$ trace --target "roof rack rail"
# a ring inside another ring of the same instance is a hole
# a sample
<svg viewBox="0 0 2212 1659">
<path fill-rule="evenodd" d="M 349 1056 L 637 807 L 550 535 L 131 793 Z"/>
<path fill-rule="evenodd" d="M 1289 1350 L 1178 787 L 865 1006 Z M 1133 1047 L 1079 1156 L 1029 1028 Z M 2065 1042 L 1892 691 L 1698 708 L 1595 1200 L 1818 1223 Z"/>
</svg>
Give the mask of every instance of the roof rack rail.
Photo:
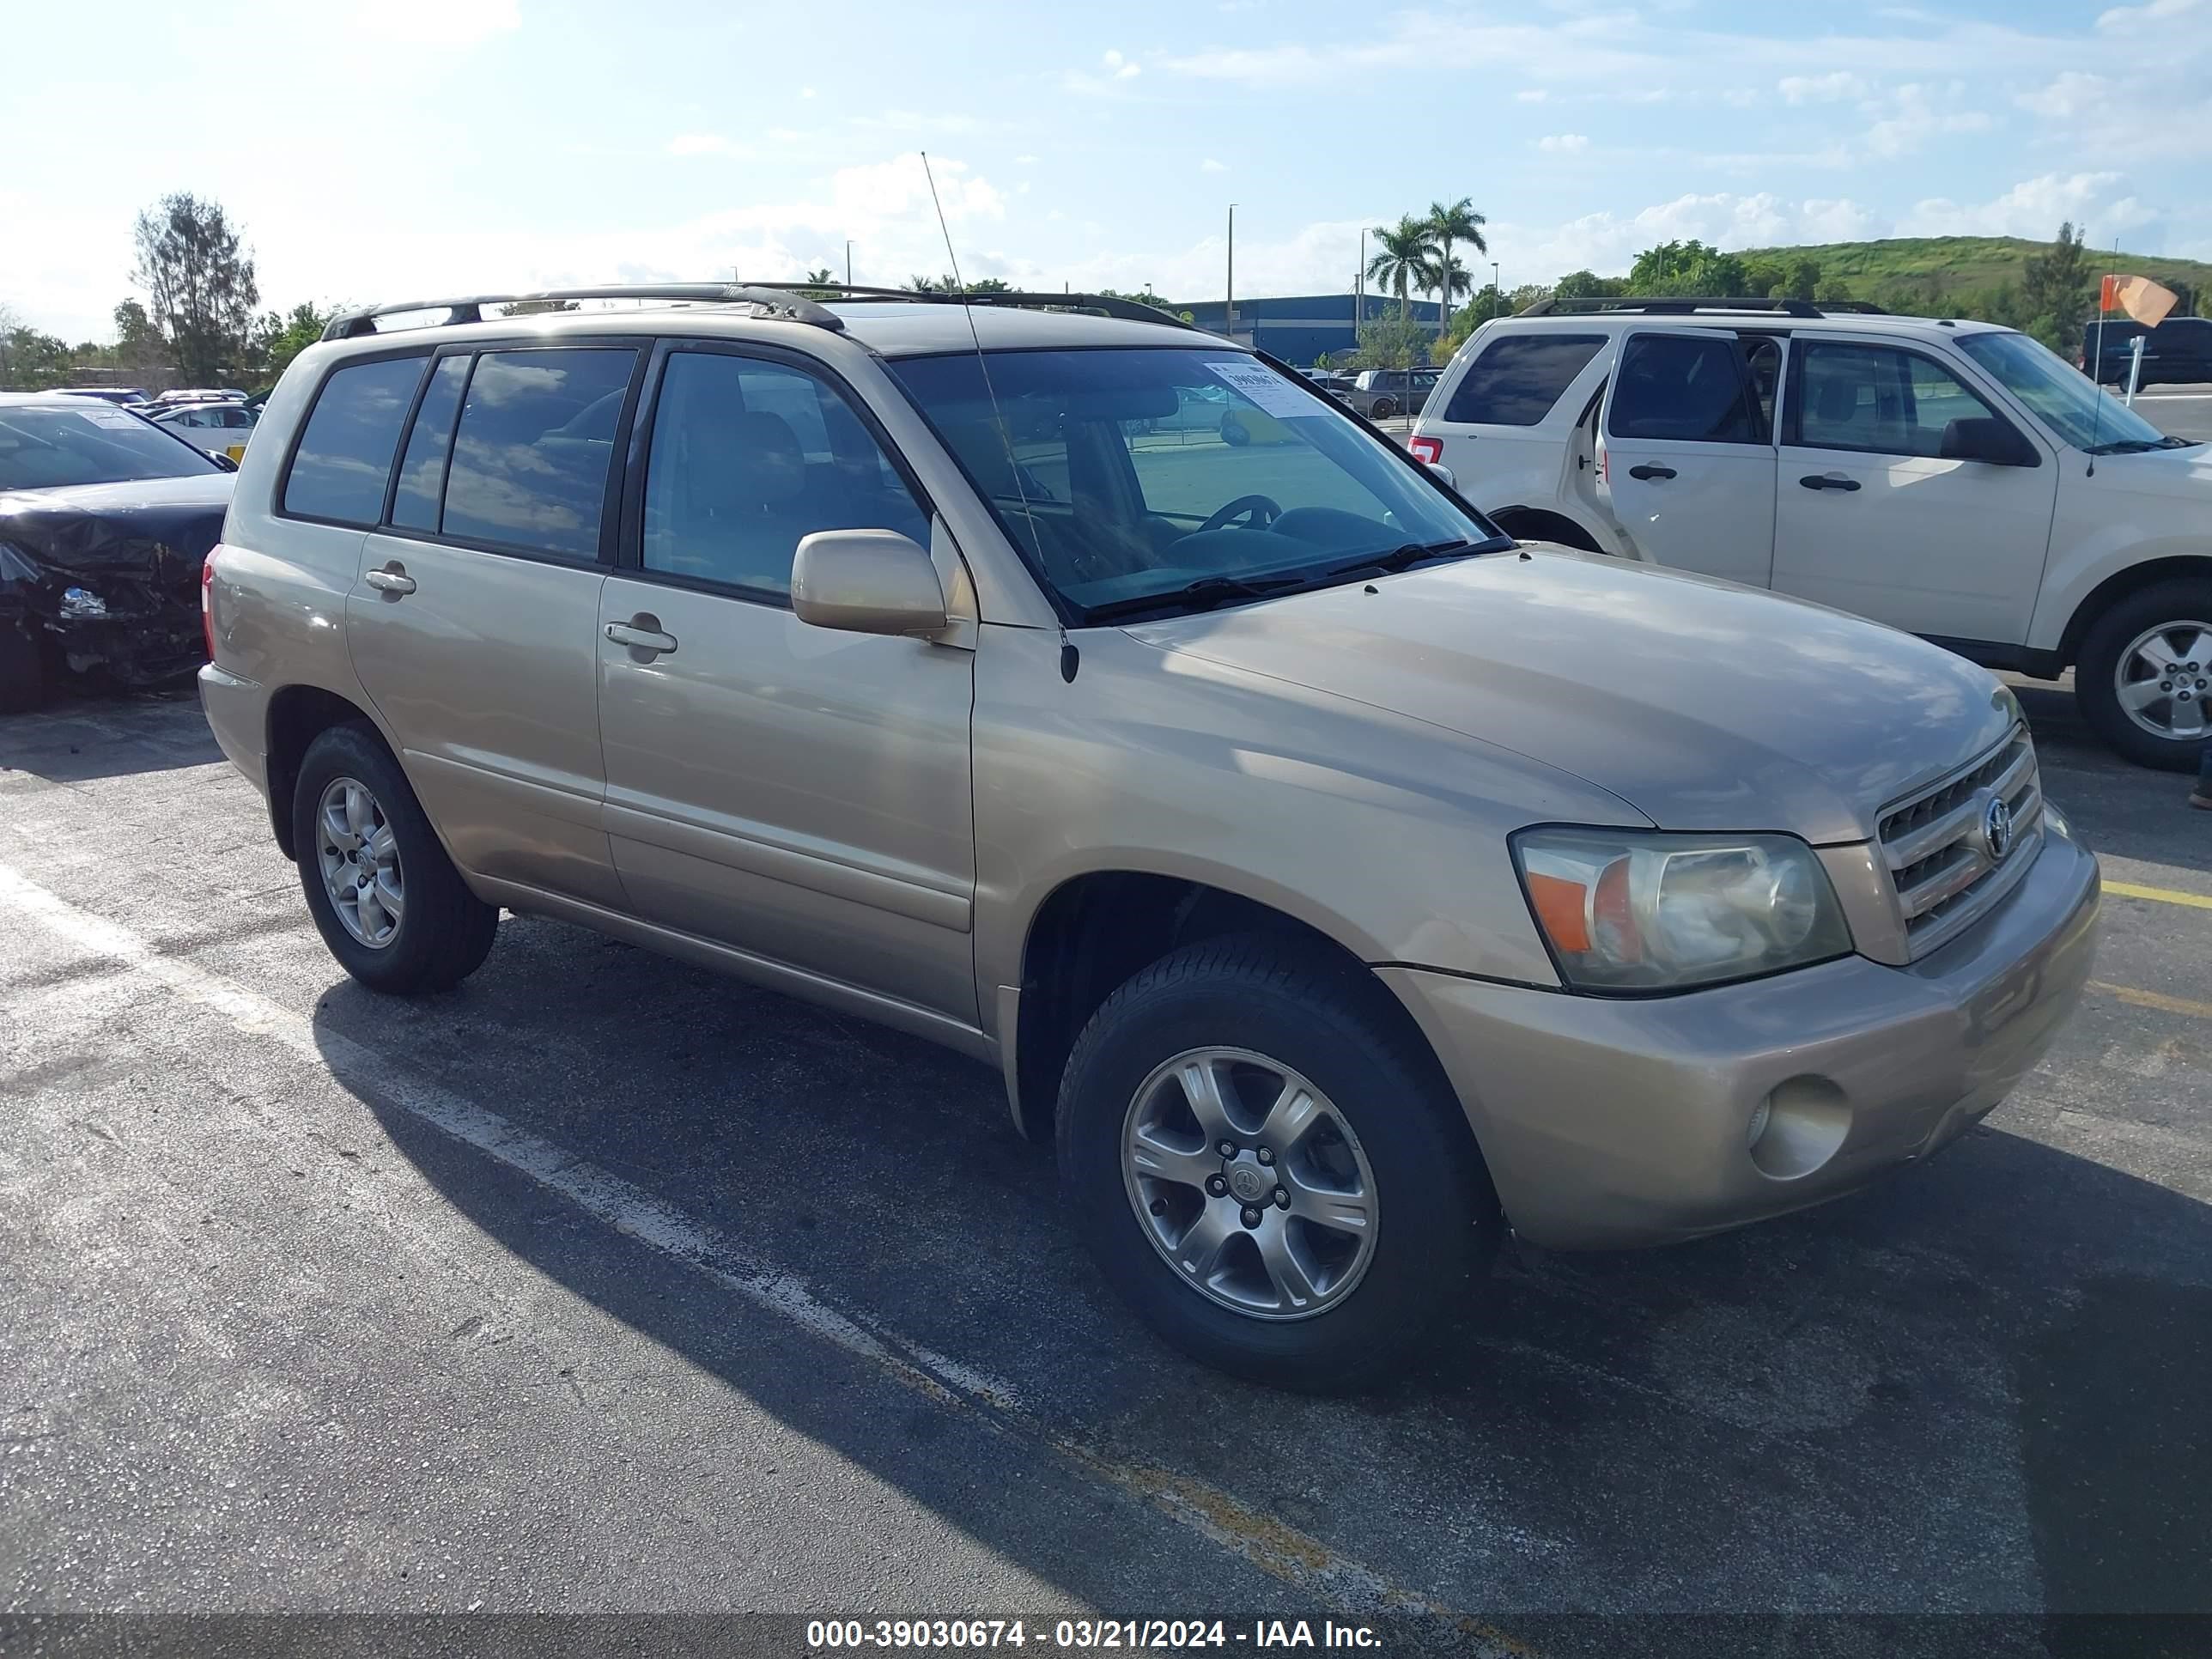
<svg viewBox="0 0 2212 1659">
<path fill-rule="evenodd" d="M 1537 301 L 1516 314 L 1534 316 L 1617 312 L 1651 314 L 1683 314 L 1703 311 L 1771 312 L 1792 317 L 1818 318 L 1834 313 L 1888 315 L 1885 308 L 1870 301 L 1850 300 L 1813 302 L 1793 299 L 1704 296 L 1602 296 L 1588 298 L 1548 298 Z"/>
<path fill-rule="evenodd" d="M 447 313 L 441 325 L 457 325 L 483 321 L 482 307 L 488 305 L 609 299 L 661 300 L 753 305 L 760 313 L 840 331 L 844 322 L 829 309 L 782 286 L 711 283 L 706 283 L 611 284 L 380 304 L 343 312 L 331 319 L 321 337 L 325 340 L 352 338 L 375 333 L 374 319 L 385 315 L 444 309 Z"/>
<path fill-rule="evenodd" d="M 1057 293 L 1006 289 L 966 293 L 935 290 L 920 290 L 832 283 L 779 282 L 755 284 L 784 293 L 828 296 L 834 300 L 885 301 L 910 303 L 965 304 L 1091 312 L 1126 320 L 1151 322 L 1205 332 L 1196 324 L 1186 321 L 1178 313 L 1114 296 L 1076 291 Z"/>
</svg>

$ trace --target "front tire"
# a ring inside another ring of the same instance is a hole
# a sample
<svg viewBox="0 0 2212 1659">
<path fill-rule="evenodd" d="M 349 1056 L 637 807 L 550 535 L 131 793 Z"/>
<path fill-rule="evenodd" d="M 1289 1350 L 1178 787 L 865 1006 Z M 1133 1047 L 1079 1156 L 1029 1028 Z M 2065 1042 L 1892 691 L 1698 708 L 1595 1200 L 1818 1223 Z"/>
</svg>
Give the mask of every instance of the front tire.
<svg viewBox="0 0 2212 1659">
<path fill-rule="evenodd" d="M 1396 412 L 1396 406 L 1389 398 L 1376 399 L 1372 407 L 1370 418 L 1378 423 L 1393 416 Z"/>
<path fill-rule="evenodd" d="M 2085 720 L 2111 748 L 2139 764 L 2181 773 L 2197 769 L 2203 746 L 2212 736 L 2212 580 L 2187 577 L 2154 584 L 2112 605 L 2091 626 L 2082 642 L 2075 678 L 2076 696 Z"/>
<path fill-rule="evenodd" d="M 1107 998 L 1079 1039 L 1062 1079 L 1057 1139 L 1064 1194 L 1078 1229 L 1106 1278 L 1159 1335 L 1204 1363 L 1258 1382 L 1320 1393 L 1357 1389 L 1389 1377 L 1470 1304 L 1503 1235 L 1497 1199 L 1455 1098 L 1429 1055 L 1400 1030 L 1386 991 L 1358 967 L 1297 944 L 1252 936 L 1200 942 L 1148 966 Z"/>
<path fill-rule="evenodd" d="M 447 989 L 481 966 L 494 942 L 498 911 L 471 895 L 444 850 L 398 763 L 372 727 L 350 722 L 325 730 L 309 746 L 301 765 L 293 801 L 293 842 L 307 906 L 330 951 L 351 976 L 375 991 L 403 994 Z"/>
</svg>

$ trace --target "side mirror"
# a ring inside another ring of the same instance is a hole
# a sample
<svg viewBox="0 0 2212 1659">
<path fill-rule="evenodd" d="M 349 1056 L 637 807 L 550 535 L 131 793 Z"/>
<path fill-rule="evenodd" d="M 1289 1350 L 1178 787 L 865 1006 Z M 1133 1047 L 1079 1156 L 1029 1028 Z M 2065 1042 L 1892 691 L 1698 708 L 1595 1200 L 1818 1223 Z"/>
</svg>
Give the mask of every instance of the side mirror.
<svg viewBox="0 0 2212 1659">
<path fill-rule="evenodd" d="M 1425 464 L 1430 471 L 1448 488 L 1455 489 L 1456 484 L 1455 477 L 1450 469 L 1440 461 L 1431 461 Z"/>
<path fill-rule="evenodd" d="M 817 532 L 800 539 L 794 557 L 790 594 L 795 615 L 809 624 L 835 630 L 883 635 L 933 635 L 945 629 L 948 621 L 942 584 L 928 553 L 911 538 L 883 529 Z"/>
<path fill-rule="evenodd" d="M 2032 467 L 2040 465 L 2040 455 L 2034 445 L 2008 423 L 1995 417 L 1955 418 L 1946 424 L 1939 445 L 1939 459 L 1972 461 L 1999 465 Z"/>
</svg>

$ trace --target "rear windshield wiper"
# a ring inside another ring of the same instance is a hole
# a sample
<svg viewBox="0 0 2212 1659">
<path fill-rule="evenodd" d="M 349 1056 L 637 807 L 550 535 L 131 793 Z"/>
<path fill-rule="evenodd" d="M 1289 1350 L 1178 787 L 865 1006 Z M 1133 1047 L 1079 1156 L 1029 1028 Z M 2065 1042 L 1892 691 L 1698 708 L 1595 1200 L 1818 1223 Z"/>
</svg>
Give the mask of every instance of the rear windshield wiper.
<svg viewBox="0 0 2212 1659">
<path fill-rule="evenodd" d="M 1084 608 L 1085 623 L 1102 622 L 1141 611 L 1176 608 L 1206 610 L 1230 600 L 1265 597 L 1290 588 L 1307 586 L 1306 579 L 1291 575 L 1240 577 L 1217 574 L 1200 578 L 1176 589 L 1111 600 Z"/>
<path fill-rule="evenodd" d="M 1426 558 L 1455 551 L 1483 550 L 1492 545 L 1488 542 L 1473 542 L 1461 537 L 1429 544 L 1405 544 L 1395 549 L 1363 556 L 1333 568 L 1332 575 L 1346 575 L 1366 570 L 1378 570 L 1389 573 L 1401 571 Z"/>
</svg>

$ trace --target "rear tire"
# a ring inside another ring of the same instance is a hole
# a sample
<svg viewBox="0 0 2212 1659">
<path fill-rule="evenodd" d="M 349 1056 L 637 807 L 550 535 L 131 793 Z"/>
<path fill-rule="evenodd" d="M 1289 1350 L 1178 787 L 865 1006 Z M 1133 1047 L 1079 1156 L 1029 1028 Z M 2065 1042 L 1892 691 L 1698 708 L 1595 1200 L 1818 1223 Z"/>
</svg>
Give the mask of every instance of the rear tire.
<svg viewBox="0 0 2212 1659">
<path fill-rule="evenodd" d="M 2175 700 L 2186 692 L 2187 705 L 2172 700 L 2153 704 L 2148 713 L 2154 722 L 2171 726 L 2183 708 L 2203 711 L 2212 694 L 2212 580 L 2187 576 L 2154 584 L 2115 603 L 2096 619 L 2083 639 L 2076 667 L 2075 695 L 2085 720 L 2113 750 L 2141 765 L 2182 773 L 2197 769 L 2206 741 L 2212 740 L 2212 721 L 2201 713 L 2196 717 L 2205 723 L 2189 736 L 2164 736 L 2138 722 L 2122 702 L 2122 679 L 2141 686 L 2150 672 L 2143 641 L 2160 629 L 2176 641 L 2197 667 L 2186 675 L 2148 679 L 2148 685 L 2171 684 Z"/>
<path fill-rule="evenodd" d="M 374 729 L 359 722 L 327 729 L 311 743 L 301 762 L 293 799 L 293 842 L 307 906 L 331 952 L 351 976 L 374 991 L 405 994 L 448 989 L 482 965 L 494 941 L 499 912 L 471 895 L 431 826 L 398 764 Z"/>
<path fill-rule="evenodd" d="M 35 712 L 45 702 L 44 670 L 38 642 L 24 623 L 0 623 L 0 714 Z"/>
<path fill-rule="evenodd" d="M 1396 406 L 1389 398 L 1376 399 L 1370 411 L 1370 420 L 1378 422 L 1391 417 L 1396 413 Z"/>
<path fill-rule="evenodd" d="M 1056 1133 L 1064 1193 L 1077 1228 L 1106 1278 L 1157 1334 L 1201 1362 L 1261 1383 L 1320 1393 L 1358 1389 L 1389 1377 L 1469 1307 L 1503 1236 L 1498 1200 L 1455 1100 L 1431 1058 L 1401 1030 L 1385 989 L 1360 969 L 1298 943 L 1246 935 L 1188 945 L 1145 969 L 1108 997 L 1079 1038 L 1063 1075 Z M 1228 1177 L 1263 1188 L 1272 1176 L 1282 1194 L 1229 1190 Z M 1210 1087 L 1224 1109 L 1198 1109 Z M 1313 1104 L 1303 1118 L 1295 1105 L 1301 1091 Z M 1223 1139 L 1237 1148 L 1233 1160 L 1218 1155 Z"/>
</svg>

